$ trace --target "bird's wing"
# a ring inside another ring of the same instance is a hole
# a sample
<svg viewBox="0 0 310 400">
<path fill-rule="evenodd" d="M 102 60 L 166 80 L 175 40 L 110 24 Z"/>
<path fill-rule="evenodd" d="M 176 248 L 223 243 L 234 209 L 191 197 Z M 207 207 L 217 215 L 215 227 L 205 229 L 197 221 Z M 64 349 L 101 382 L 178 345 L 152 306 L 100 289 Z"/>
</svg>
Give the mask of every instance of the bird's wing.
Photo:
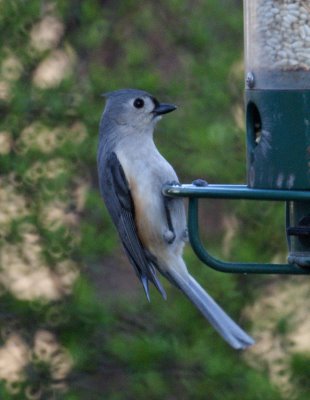
<svg viewBox="0 0 310 400">
<path fill-rule="evenodd" d="M 154 266 L 156 262 L 143 247 L 138 235 L 137 228 L 135 222 L 135 211 L 133 199 L 130 190 L 123 168 L 116 155 L 113 151 L 105 164 L 105 169 L 101 171 L 101 167 L 99 164 L 99 179 L 104 180 L 101 184 L 104 199 L 107 207 L 118 230 L 119 235 L 131 263 L 134 267 L 137 274 L 142 283 L 148 299 L 149 299 L 148 281 L 152 282 L 165 299 L 166 294 L 161 284 L 156 275 Z"/>
</svg>

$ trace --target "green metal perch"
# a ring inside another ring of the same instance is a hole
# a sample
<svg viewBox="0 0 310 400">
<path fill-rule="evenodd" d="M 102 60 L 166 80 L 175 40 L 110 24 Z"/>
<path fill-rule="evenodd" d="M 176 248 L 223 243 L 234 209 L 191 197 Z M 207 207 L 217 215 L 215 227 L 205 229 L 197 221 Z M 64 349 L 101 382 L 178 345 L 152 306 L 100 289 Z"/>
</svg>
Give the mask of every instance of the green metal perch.
<svg viewBox="0 0 310 400">
<path fill-rule="evenodd" d="M 304 259 L 299 258 L 299 263 L 276 264 L 260 263 L 225 262 L 214 257 L 208 252 L 202 242 L 200 237 L 198 217 L 198 206 L 199 198 L 214 198 L 237 199 L 260 200 L 287 201 L 287 211 L 296 202 L 310 202 L 310 191 L 288 190 L 275 190 L 251 189 L 244 185 L 218 185 L 214 184 L 203 187 L 198 187 L 194 185 L 188 185 L 174 186 L 166 185 L 163 189 L 163 195 L 171 197 L 189 197 L 188 225 L 189 237 L 193 249 L 200 260 L 212 268 L 221 272 L 267 274 L 282 274 L 305 275 L 310 274 L 310 268 L 305 267 L 309 264 L 309 259 L 306 254 Z M 289 221 L 289 215 L 287 215 L 287 225 Z"/>
</svg>

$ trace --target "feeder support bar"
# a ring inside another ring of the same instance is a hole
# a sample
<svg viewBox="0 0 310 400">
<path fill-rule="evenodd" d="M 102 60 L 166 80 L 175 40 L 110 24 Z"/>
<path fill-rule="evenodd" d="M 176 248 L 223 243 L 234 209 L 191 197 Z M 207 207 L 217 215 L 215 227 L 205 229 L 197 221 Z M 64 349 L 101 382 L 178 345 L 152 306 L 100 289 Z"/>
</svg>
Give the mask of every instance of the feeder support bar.
<svg viewBox="0 0 310 400">
<path fill-rule="evenodd" d="M 285 201 L 287 202 L 310 201 L 310 191 L 249 189 L 246 185 L 209 185 L 205 187 L 199 187 L 187 184 L 178 186 L 165 185 L 163 188 L 163 195 L 171 197 L 189 197 L 188 225 L 189 237 L 193 249 L 200 260 L 210 267 L 221 272 L 267 274 L 281 274 L 304 275 L 310 274 L 310 268 L 300 266 L 294 263 L 282 264 L 226 262 L 213 257 L 206 249 L 202 243 L 200 236 L 198 212 L 198 204 L 199 198 L 214 198 L 237 199 L 260 200 Z"/>
</svg>

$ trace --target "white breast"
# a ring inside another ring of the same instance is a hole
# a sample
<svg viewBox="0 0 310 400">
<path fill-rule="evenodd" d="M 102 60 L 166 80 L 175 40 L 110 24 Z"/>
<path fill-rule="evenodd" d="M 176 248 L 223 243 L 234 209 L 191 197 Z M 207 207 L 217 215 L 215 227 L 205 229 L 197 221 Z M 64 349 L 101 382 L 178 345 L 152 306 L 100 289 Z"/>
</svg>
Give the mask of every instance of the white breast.
<svg viewBox="0 0 310 400">
<path fill-rule="evenodd" d="M 163 238 L 164 232 L 167 228 L 167 217 L 165 211 L 162 192 L 162 187 L 164 183 L 178 180 L 177 176 L 171 165 L 162 157 L 156 148 L 152 138 L 143 141 L 143 146 L 138 144 L 131 140 L 116 148 L 116 154 L 124 170 L 131 192 L 134 201 L 136 218 L 136 222 L 140 238 L 146 247 L 151 251 L 156 247 L 161 246 L 167 246 Z M 182 234 L 186 226 L 185 215 L 182 202 L 178 201 L 175 208 L 175 212 L 172 215 L 173 224 L 176 228 L 178 237 L 183 237 Z"/>
</svg>

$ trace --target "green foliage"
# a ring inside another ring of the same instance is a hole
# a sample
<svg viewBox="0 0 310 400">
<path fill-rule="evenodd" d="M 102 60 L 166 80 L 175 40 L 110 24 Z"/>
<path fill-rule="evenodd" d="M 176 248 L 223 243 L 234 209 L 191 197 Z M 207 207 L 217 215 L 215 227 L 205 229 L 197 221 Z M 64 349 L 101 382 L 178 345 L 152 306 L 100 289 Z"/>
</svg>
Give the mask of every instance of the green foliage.
<svg viewBox="0 0 310 400">
<path fill-rule="evenodd" d="M 292 374 L 292 378 L 293 382 L 297 385 L 300 395 L 299 399 L 302 400 L 306 399 L 309 395 L 310 385 L 309 381 L 310 365 L 309 360 L 310 362 L 310 354 L 305 354 L 297 353 L 292 356 L 291 361 L 291 366 L 290 364 Z"/>
<path fill-rule="evenodd" d="M 182 182 L 200 177 L 212 182 L 243 182 L 245 178 L 244 133 L 233 117 L 235 108 L 242 105 L 242 69 L 238 67 L 242 56 L 242 12 L 240 4 L 232 0 L 192 1 L 187 0 L 151 1 L 30 1 L 0 1 L 0 116 L 0 192 L 1 208 L 0 221 L 1 357 L 10 352 L 11 346 L 21 355 L 13 380 L 0 369 L 0 398 L 7 400 L 31 398 L 76 400 L 81 399 L 214 399 L 275 400 L 281 398 L 264 374 L 251 369 L 240 355 L 230 349 L 183 296 L 165 282 L 169 297 L 165 303 L 153 289 L 151 305 L 147 303 L 142 293 L 128 288 L 129 273 L 121 275 L 123 260 L 116 233 L 98 192 L 96 154 L 98 123 L 104 105 L 100 93 L 122 87 L 136 87 L 148 90 L 161 99 L 175 102 L 179 107 L 177 113 L 161 123 L 157 130 L 156 141 L 161 151 L 176 168 Z M 244 203 L 231 206 L 221 205 L 206 237 L 215 251 L 222 252 L 224 229 L 221 224 L 222 216 L 234 214 L 240 222 L 231 242 L 229 256 L 246 260 L 262 254 L 263 260 L 282 250 L 280 236 L 273 240 L 280 224 L 282 210 L 271 208 L 261 210 Z M 185 256 L 191 270 L 236 319 L 246 301 L 247 286 L 242 287 L 236 278 L 203 269 L 189 249 Z M 102 272 L 98 283 L 95 276 L 98 266 Z"/>
</svg>

